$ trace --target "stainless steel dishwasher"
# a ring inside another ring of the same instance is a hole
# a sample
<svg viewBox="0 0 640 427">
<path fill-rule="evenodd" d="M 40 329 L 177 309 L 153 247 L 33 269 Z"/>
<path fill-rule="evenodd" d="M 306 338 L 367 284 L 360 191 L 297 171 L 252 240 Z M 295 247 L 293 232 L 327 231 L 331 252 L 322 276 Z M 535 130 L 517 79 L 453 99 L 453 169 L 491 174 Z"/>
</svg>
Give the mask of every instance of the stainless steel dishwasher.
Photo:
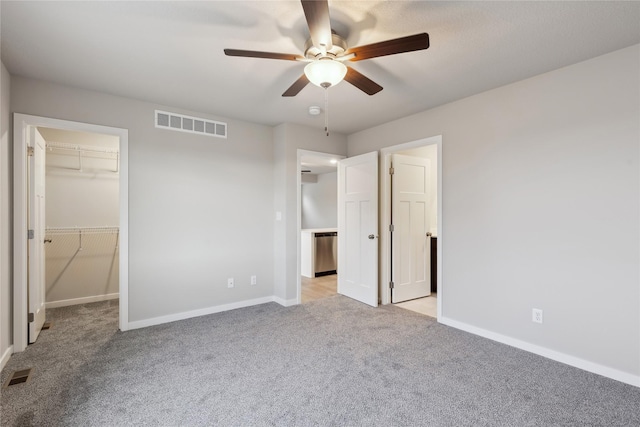
<svg viewBox="0 0 640 427">
<path fill-rule="evenodd" d="M 336 274 L 337 270 L 337 232 L 321 232 L 319 233 L 315 233 L 314 240 L 315 247 L 314 272 L 314 276 L 316 277 L 325 275 Z"/>
</svg>

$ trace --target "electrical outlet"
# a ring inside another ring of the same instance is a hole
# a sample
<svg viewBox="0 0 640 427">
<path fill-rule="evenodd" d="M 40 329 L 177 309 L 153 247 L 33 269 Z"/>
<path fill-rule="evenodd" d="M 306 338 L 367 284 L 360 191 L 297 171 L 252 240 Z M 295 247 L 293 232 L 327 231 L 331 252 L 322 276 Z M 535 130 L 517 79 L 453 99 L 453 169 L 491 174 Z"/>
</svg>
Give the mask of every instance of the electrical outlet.
<svg viewBox="0 0 640 427">
<path fill-rule="evenodd" d="M 257 283 L 257 277 L 258 276 L 254 275 L 252 276 L 251 277 L 251 285 L 256 285 Z"/>
<path fill-rule="evenodd" d="M 540 309 L 534 309 L 536 308 L 532 309 L 532 320 L 533 322 L 542 324 L 543 322 L 543 311 Z"/>
<path fill-rule="evenodd" d="M 228 278 L 228 282 L 227 284 L 228 288 L 233 288 L 234 286 L 234 278 Z"/>
</svg>

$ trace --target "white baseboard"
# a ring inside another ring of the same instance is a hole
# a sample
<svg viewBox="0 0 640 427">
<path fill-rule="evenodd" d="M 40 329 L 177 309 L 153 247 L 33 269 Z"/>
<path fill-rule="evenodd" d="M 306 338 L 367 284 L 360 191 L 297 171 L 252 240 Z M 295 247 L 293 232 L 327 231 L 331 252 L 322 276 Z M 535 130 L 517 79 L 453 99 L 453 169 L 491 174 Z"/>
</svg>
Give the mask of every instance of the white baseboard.
<svg viewBox="0 0 640 427">
<path fill-rule="evenodd" d="M 635 375 L 589 361 L 540 346 L 477 327 L 469 324 L 441 316 L 438 320 L 439 323 L 495 341 L 523 350 L 590 372 L 622 382 L 633 386 L 640 387 L 640 376 Z"/>
<path fill-rule="evenodd" d="M 285 307 L 293 306 L 298 304 L 297 299 L 292 299 L 286 300 L 282 298 L 274 296 L 273 297 L 273 301 Z"/>
<path fill-rule="evenodd" d="M 130 322 L 128 324 L 128 330 L 137 329 L 162 324 L 201 316 L 237 309 L 266 303 L 270 302 L 274 302 L 274 297 L 269 296 L 260 298 L 248 300 L 200 309 L 147 319 Z"/>
<path fill-rule="evenodd" d="M 1 357 L 0 360 L 0 372 L 5 367 L 10 358 L 13 353 L 13 346 L 9 346 L 4 352 Z"/>
<path fill-rule="evenodd" d="M 115 299 L 119 299 L 119 293 L 114 293 L 110 294 L 86 297 L 63 300 L 53 301 L 45 303 L 45 309 L 54 308 L 74 305 L 90 303 L 109 300 Z"/>
</svg>

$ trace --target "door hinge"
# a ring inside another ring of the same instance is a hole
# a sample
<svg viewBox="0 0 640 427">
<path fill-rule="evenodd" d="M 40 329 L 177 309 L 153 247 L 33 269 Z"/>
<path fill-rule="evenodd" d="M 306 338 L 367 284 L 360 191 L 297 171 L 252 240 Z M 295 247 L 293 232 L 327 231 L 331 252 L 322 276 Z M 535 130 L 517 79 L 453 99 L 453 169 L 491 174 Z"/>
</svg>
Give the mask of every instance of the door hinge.
<svg viewBox="0 0 640 427">
<path fill-rule="evenodd" d="M 34 231 L 33 229 L 29 229 L 28 232 L 28 239 L 34 239 Z"/>
<path fill-rule="evenodd" d="M 394 282 L 392 281 L 389 282 L 389 287 L 390 289 L 394 289 Z"/>
<path fill-rule="evenodd" d="M 27 149 L 27 154 L 30 158 L 31 157 L 34 155 L 34 147 L 28 146 Z"/>
<path fill-rule="evenodd" d="M 389 171 L 390 175 L 393 175 L 394 173 L 394 168 L 392 167 L 390 167 Z"/>
<path fill-rule="evenodd" d="M 389 226 L 389 231 L 392 232 L 394 231 L 394 226 L 395 225 L 391 224 Z"/>
<path fill-rule="evenodd" d="M 34 322 L 35 318 L 34 313 L 28 313 L 28 322 L 30 323 Z"/>
</svg>

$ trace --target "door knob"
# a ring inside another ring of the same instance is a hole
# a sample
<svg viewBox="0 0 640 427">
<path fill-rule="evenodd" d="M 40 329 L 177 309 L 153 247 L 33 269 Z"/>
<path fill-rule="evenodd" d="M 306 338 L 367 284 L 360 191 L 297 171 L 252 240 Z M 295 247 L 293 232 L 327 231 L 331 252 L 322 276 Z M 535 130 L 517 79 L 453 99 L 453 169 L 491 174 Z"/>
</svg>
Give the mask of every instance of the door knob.
<svg viewBox="0 0 640 427">
<path fill-rule="evenodd" d="M 45 245 L 47 243 L 52 243 L 52 240 L 50 239 L 45 239 L 44 241 Z"/>
<path fill-rule="evenodd" d="M 375 234 L 370 234 L 369 236 L 368 234 L 368 239 L 372 240 L 376 238 L 378 236 L 373 235 Z"/>
</svg>

